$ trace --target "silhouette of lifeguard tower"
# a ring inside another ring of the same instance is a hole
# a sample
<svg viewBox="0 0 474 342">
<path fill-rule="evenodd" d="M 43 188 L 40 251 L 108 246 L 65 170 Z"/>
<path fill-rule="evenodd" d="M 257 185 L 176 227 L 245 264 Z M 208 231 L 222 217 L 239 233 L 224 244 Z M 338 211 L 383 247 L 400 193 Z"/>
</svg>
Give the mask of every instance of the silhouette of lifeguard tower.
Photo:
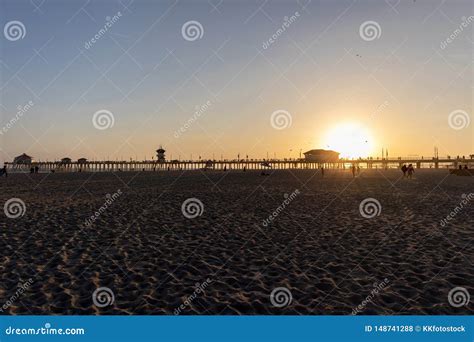
<svg viewBox="0 0 474 342">
<path fill-rule="evenodd" d="M 159 149 L 156 150 L 157 154 L 157 160 L 160 164 L 161 163 L 166 161 L 165 155 L 165 151 L 166 152 L 161 145 L 160 145 Z"/>
</svg>

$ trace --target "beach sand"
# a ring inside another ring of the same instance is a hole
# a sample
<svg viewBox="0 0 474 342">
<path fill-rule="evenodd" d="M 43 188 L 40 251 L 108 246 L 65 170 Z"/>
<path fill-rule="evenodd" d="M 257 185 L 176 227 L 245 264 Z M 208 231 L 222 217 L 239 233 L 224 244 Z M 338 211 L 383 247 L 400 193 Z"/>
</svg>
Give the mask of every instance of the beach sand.
<svg viewBox="0 0 474 342">
<path fill-rule="evenodd" d="M 399 170 L 365 170 L 355 179 L 346 171 L 327 170 L 324 179 L 317 170 L 281 170 L 264 177 L 257 171 L 206 172 L 196 171 L 98 173 L 10 174 L 8 178 L 0 178 L 0 202 L 3 206 L 10 198 L 20 198 L 25 204 L 24 216 L 9 219 L 2 211 L 0 218 L 0 308 L 3 314 L 261 314 L 314 314 L 321 315 L 361 313 L 366 314 L 474 314 L 473 301 L 457 308 L 449 303 L 449 292 L 456 287 L 462 287 L 474 298 L 474 199 L 454 214 L 444 227 L 439 223 L 463 201 L 462 195 L 474 192 L 474 178 L 449 175 L 447 170 L 416 170 L 415 179 L 402 179 Z M 182 203 L 191 197 L 202 202 L 200 217 L 186 218 L 182 211 Z M 95 305 L 92 296 L 98 287 L 109 287 L 114 297 L 107 306 Z M 360 203 L 367 198 L 375 199 L 381 204 L 373 218 L 361 216 Z M 283 298 L 271 298 L 272 290 L 286 287 Z M 90 216 L 99 214 L 93 222 Z"/>
</svg>

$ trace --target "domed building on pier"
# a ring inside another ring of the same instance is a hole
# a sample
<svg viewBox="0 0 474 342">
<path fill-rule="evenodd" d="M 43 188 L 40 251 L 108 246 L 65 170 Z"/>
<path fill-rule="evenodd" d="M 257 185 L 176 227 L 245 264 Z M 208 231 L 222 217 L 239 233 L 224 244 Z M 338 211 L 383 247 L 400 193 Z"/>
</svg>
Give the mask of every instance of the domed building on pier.
<svg viewBox="0 0 474 342">
<path fill-rule="evenodd" d="M 338 161 L 339 159 L 339 153 L 335 151 L 330 150 L 318 149 L 314 149 L 304 153 L 305 159 L 306 161 L 320 163 L 333 163 Z"/>
</svg>

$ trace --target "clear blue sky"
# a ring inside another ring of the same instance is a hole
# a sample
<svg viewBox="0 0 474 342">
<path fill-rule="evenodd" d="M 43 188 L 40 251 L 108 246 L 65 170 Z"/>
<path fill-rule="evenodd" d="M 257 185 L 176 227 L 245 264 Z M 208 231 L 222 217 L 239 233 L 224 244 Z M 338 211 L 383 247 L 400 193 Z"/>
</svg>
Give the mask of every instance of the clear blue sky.
<svg viewBox="0 0 474 342">
<path fill-rule="evenodd" d="M 24 38 L 12 41 L 0 36 L 1 107 L 0 126 L 5 127 L 17 115 L 18 107 L 31 101 L 35 104 L 0 135 L 0 163 L 26 151 L 37 159 L 80 158 L 150 158 L 159 144 L 163 144 L 172 158 L 220 157 L 235 158 L 238 154 L 264 158 L 267 153 L 281 157 L 296 157 L 300 149 L 325 147 L 325 134 L 341 123 L 354 122 L 369 133 L 373 155 L 378 155 L 381 147 L 388 147 L 392 155 L 432 155 L 433 146 L 438 146 L 441 155 L 469 154 L 474 151 L 473 86 L 473 21 L 444 48 L 440 45 L 474 13 L 472 1 L 455 0 L 446 2 L 433 0 L 399 1 L 209 1 L 118 1 L 0 0 L 0 23 L 2 29 L 10 21 L 20 21 L 26 29 Z M 182 37 L 182 25 L 191 20 L 198 21 L 203 27 L 202 38 L 190 42 Z M 111 111 L 115 125 L 105 130 L 97 130 L 92 123 L 94 113 L 103 109 Z M 361 38 L 359 28 L 365 21 L 374 21 L 380 25 L 380 37 L 369 42 Z M 271 127 L 270 116 L 276 110 L 284 110 L 291 114 L 291 126 L 278 130 Z M 448 123 L 449 114 L 457 110 L 467 112 L 470 125 L 456 131 Z M 88 50 L 85 46 L 118 11 L 122 16 Z M 212 104 L 176 138 L 175 133 L 193 116 L 197 106 L 204 105 L 208 100 Z M 299 16 L 265 49 L 261 46 L 297 11 Z"/>
</svg>

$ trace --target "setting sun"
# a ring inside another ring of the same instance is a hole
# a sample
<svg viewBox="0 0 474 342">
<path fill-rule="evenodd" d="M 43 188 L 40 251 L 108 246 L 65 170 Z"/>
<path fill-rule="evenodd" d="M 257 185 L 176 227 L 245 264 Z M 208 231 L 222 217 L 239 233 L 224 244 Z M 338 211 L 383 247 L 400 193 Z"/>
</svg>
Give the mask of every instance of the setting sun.
<svg viewBox="0 0 474 342">
<path fill-rule="evenodd" d="M 328 132 L 325 138 L 324 142 L 327 148 L 340 152 L 342 158 L 347 158 L 368 157 L 373 151 L 373 141 L 369 131 L 361 125 L 356 123 L 346 123 L 335 127 Z"/>
</svg>

